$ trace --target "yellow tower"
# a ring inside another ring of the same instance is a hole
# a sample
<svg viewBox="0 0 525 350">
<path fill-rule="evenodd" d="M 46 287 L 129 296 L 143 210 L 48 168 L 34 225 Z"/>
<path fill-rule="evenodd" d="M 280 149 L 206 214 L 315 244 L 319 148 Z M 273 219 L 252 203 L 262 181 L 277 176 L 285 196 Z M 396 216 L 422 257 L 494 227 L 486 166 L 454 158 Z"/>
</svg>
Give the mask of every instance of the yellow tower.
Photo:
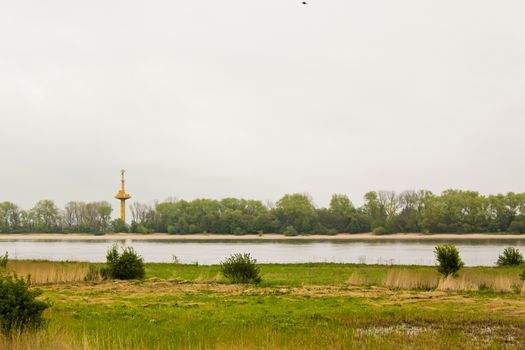
<svg viewBox="0 0 525 350">
<path fill-rule="evenodd" d="M 121 170 L 121 188 L 120 190 L 115 197 L 115 198 L 120 200 L 121 218 L 124 223 L 126 222 L 126 207 L 125 202 L 126 200 L 131 198 L 131 196 L 125 192 L 125 180 L 124 178 L 125 170 Z"/>
</svg>

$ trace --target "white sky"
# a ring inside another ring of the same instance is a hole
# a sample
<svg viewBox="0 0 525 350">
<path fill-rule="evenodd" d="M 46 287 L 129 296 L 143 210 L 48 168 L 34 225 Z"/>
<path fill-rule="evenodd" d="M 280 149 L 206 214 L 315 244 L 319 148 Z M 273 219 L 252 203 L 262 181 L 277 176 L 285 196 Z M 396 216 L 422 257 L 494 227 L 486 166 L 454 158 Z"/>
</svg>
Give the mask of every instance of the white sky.
<svg viewBox="0 0 525 350">
<path fill-rule="evenodd" d="M 332 193 L 345 193 L 359 205 L 366 190 L 397 190 L 426 188 L 438 192 L 448 188 L 472 189 L 487 193 L 525 190 L 525 20 L 525 3 L 521 0 L 412 0 L 384 1 L 312 0 L 305 6 L 296 0 L 98 1 L 0 1 L 0 200 L 11 200 L 28 209 L 39 199 L 55 199 L 60 206 L 70 200 L 106 200 L 118 204 L 112 197 L 118 190 L 120 168 L 128 170 L 128 189 L 136 201 L 147 201 L 171 196 L 188 199 L 200 197 L 219 198 L 230 196 L 276 201 L 285 193 L 309 192 L 317 204 L 326 205 Z"/>
</svg>

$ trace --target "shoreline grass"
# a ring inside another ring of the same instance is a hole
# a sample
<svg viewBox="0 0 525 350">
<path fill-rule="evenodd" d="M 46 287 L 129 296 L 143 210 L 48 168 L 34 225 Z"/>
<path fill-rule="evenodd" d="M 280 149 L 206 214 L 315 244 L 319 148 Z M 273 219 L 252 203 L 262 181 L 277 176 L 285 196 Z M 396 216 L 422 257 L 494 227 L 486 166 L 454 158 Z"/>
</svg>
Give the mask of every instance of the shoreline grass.
<svg viewBox="0 0 525 350">
<path fill-rule="evenodd" d="M 296 264 L 259 264 L 263 278 L 260 286 L 265 287 L 274 286 L 335 285 L 376 286 L 413 290 L 427 290 L 462 291 L 489 290 L 500 293 L 521 293 L 524 284 L 519 275 L 525 267 L 521 266 L 489 267 L 463 267 L 457 276 L 441 277 L 434 266 L 406 265 L 385 265 L 334 263 L 298 263 Z M 33 285 L 54 284 L 76 282 L 93 279 L 101 279 L 89 275 L 92 271 L 92 267 L 101 267 L 104 263 L 68 262 L 58 262 L 43 260 L 10 260 L 6 269 L 24 277 L 30 275 Z M 221 274 L 219 265 L 204 265 L 172 263 L 145 263 L 146 279 L 160 279 L 176 281 L 183 283 L 229 283 Z"/>
</svg>

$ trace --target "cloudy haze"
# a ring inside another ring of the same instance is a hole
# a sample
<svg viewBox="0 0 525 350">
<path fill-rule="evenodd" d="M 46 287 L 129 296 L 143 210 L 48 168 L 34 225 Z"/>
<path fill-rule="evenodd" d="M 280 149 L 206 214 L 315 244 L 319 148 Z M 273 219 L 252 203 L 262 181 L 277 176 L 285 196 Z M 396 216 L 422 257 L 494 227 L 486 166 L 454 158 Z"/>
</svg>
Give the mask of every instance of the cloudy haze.
<svg viewBox="0 0 525 350">
<path fill-rule="evenodd" d="M 128 189 L 134 200 L 145 201 L 170 197 L 190 199 L 201 197 L 220 198 L 230 196 L 275 201 L 285 193 L 309 192 L 317 204 L 326 205 L 331 193 L 346 193 L 358 205 L 367 190 L 429 189 L 436 192 L 449 188 L 475 189 L 484 193 L 524 191 L 525 109 L 525 5 L 524 1 L 424 1 L 382 1 L 312 0 L 305 6 L 295 0 L 103 1 L 33 1 L 16 0 L 0 3 L 0 148 L 2 164 L 0 175 L 0 200 L 11 200 L 28 209 L 37 199 L 55 199 L 60 206 L 70 200 L 110 200 L 118 190 L 120 168 L 128 170 Z"/>
</svg>

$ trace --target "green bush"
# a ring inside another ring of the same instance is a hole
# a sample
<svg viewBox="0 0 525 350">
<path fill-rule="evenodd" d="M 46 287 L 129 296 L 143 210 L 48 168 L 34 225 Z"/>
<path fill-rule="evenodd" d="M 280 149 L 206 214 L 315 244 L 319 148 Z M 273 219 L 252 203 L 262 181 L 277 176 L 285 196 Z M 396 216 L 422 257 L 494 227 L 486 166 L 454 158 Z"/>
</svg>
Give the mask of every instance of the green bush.
<svg viewBox="0 0 525 350">
<path fill-rule="evenodd" d="M 508 231 L 514 233 L 525 233 L 525 219 L 521 218 L 513 221 L 510 225 Z"/>
<path fill-rule="evenodd" d="M 525 263 L 523 256 L 518 249 L 517 249 L 513 247 L 506 247 L 503 252 L 498 258 L 497 265 L 500 266 L 517 266 L 521 265 Z"/>
<path fill-rule="evenodd" d="M 295 226 L 287 226 L 283 232 L 284 235 L 287 236 L 297 236 L 298 234 L 297 230 L 293 227 Z"/>
<path fill-rule="evenodd" d="M 129 227 L 129 231 L 130 233 L 147 234 L 153 233 L 153 230 L 150 228 L 141 223 L 137 223 L 136 221 L 132 221 Z"/>
<path fill-rule="evenodd" d="M 121 219 L 119 218 L 112 220 L 111 225 L 112 231 L 116 233 L 128 233 L 129 231 L 128 225 Z"/>
<path fill-rule="evenodd" d="M 114 244 L 108 251 L 106 257 L 108 267 L 106 271 L 101 271 L 101 275 L 103 276 L 107 275 L 112 278 L 125 280 L 128 279 L 142 279 L 145 275 L 145 268 L 143 258 L 136 253 L 132 247 L 121 248 L 122 252 L 120 254 L 117 244 Z"/>
<path fill-rule="evenodd" d="M 450 275 L 455 275 L 464 264 L 460 257 L 459 252 L 455 245 L 451 244 L 436 245 L 434 252 L 439 265 L 438 266 L 438 272 L 446 277 Z"/>
<path fill-rule="evenodd" d="M 224 261 L 221 262 L 221 273 L 233 283 L 259 283 L 261 280 L 259 267 L 256 264 L 256 260 L 251 258 L 249 252 L 244 254 L 234 254 L 232 255 Z"/>
<path fill-rule="evenodd" d="M 35 299 L 42 293 L 37 289 L 30 289 L 30 279 L 11 275 L 0 275 L 0 330 L 6 334 L 13 330 L 32 329 L 41 327 L 44 321 L 42 312 L 50 306 L 46 303 Z"/>
</svg>

